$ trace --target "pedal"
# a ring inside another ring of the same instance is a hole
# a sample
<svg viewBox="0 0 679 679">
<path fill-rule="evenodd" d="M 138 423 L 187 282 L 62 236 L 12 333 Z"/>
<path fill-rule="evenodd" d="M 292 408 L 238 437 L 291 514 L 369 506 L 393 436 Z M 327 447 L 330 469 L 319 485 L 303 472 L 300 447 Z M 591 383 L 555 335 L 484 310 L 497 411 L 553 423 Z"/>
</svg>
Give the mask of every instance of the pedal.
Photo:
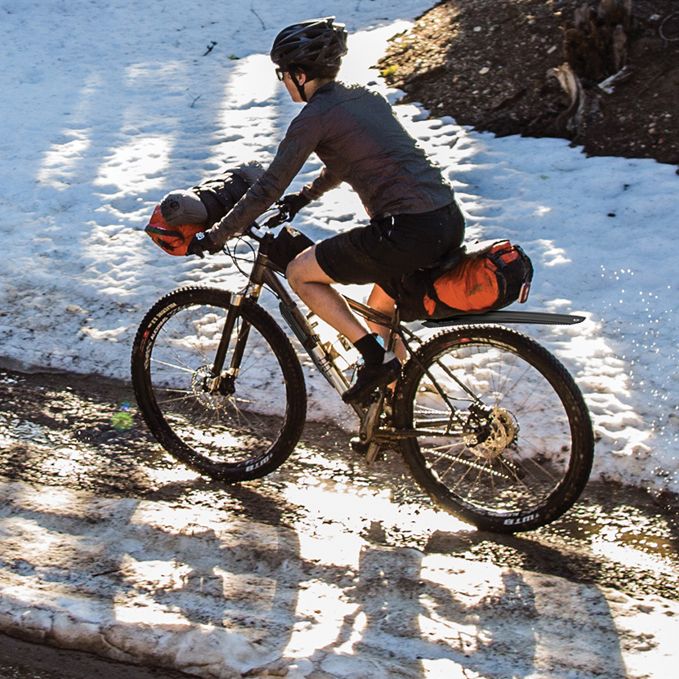
<svg viewBox="0 0 679 679">
<path fill-rule="evenodd" d="M 362 455 L 366 455 L 370 444 L 366 441 L 362 441 L 358 436 L 355 436 L 350 439 L 350 446 L 353 452 Z"/>
</svg>

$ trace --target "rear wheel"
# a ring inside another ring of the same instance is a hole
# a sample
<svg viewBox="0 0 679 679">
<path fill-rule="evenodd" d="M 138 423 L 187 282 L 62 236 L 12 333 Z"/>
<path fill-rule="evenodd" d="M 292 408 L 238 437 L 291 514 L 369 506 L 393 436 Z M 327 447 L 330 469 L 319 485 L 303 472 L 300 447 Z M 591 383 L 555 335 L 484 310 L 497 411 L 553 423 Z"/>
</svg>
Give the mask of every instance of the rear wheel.
<svg viewBox="0 0 679 679">
<path fill-rule="evenodd" d="M 402 453 L 416 480 L 440 506 L 483 529 L 504 533 L 531 529 L 550 523 L 570 508 L 582 491 L 588 479 L 593 459 L 593 435 L 589 414 L 580 391 L 562 364 L 540 345 L 520 333 L 498 326 L 471 326 L 448 331 L 427 341 L 407 364 L 395 403 L 395 425 L 411 434 L 401 442 Z"/>
<path fill-rule="evenodd" d="M 222 372 L 217 381 L 212 374 L 212 367 L 231 303 L 230 293 L 219 289 L 185 288 L 170 294 L 158 301 L 142 321 L 135 339 L 132 356 L 132 379 L 138 403 L 147 425 L 164 448 L 178 459 L 212 478 L 232 482 L 258 478 L 270 472 L 285 461 L 299 440 L 306 415 L 306 392 L 301 367 L 289 340 L 273 319 L 259 306 L 246 300 L 238 308 Z M 238 370 L 229 370 L 236 338 L 241 333 L 248 333 Z"/>
</svg>

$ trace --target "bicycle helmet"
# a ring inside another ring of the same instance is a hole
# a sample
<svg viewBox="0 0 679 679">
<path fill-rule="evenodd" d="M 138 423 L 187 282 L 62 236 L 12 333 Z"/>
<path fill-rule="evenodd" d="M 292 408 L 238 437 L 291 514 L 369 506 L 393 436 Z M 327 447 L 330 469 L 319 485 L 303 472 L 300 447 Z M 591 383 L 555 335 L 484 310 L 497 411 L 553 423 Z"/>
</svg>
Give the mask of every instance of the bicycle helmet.
<svg viewBox="0 0 679 679">
<path fill-rule="evenodd" d="M 341 59 L 347 52 L 347 33 L 344 24 L 334 24 L 335 17 L 324 17 L 326 18 L 312 19 L 291 25 L 282 30 L 275 39 L 271 49 L 270 56 L 273 62 L 284 71 L 296 66 L 302 68 L 310 78 L 314 78 L 337 69 L 340 65 Z"/>
</svg>

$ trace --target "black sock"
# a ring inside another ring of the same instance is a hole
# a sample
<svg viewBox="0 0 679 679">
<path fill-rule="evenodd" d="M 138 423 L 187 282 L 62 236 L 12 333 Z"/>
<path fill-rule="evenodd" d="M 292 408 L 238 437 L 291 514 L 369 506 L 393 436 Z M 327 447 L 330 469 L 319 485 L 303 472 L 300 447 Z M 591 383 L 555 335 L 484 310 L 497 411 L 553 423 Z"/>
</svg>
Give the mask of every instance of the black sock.
<svg viewBox="0 0 679 679">
<path fill-rule="evenodd" d="M 380 364 L 383 362 L 385 353 L 384 349 L 377 340 L 377 336 L 374 334 L 368 334 L 358 340 L 354 344 L 355 348 L 360 352 L 365 364 Z"/>
</svg>

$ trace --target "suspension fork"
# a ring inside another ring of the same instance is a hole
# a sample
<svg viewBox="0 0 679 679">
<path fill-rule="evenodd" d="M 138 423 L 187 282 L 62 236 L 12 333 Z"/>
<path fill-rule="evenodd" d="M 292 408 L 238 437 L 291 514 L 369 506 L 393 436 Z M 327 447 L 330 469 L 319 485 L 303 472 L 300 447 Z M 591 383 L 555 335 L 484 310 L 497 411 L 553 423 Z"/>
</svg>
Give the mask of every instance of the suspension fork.
<svg viewBox="0 0 679 679">
<path fill-rule="evenodd" d="M 246 299 L 256 302 L 260 296 L 264 279 L 268 272 L 268 259 L 266 255 L 266 247 L 263 242 L 263 247 L 258 254 L 253 265 L 249 280 L 243 292 L 230 295 L 230 303 L 221 337 L 212 367 L 211 376 L 210 391 L 215 391 L 219 386 L 224 376 L 236 377 L 240 367 L 250 330 L 250 323 L 246 322 L 241 315 L 240 308 Z M 224 365 L 231 341 L 234 328 L 239 317 L 242 319 L 228 368 L 224 372 Z"/>
<path fill-rule="evenodd" d="M 240 316 L 240 307 L 244 299 L 244 294 L 235 294 L 231 297 L 226 319 L 212 368 L 212 383 L 210 387 L 211 392 L 216 389 L 221 381 L 223 368 L 237 318 Z M 243 322 L 240 327 L 228 370 L 228 374 L 233 376 L 237 374 L 244 351 L 246 341 L 249 334 L 249 324 Z"/>
<path fill-rule="evenodd" d="M 319 337 L 314 333 L 306 318 L 281 282 L 271 269 L 267 255 L 268 245 L 273 238 L 268 234 L 261 239 L 259 251 L 253 266 L 248 283 L 242 293 L 232 295 L 220 341 L 212 367 L 211 380 L 208 385 L 211 392 L 217 390 L 224 378 L 235 378 L 238 372 L 251 326 L 241 317 L 240 308 L 246 300 L 256 302 L 259 298 L 265 284 L 280 301 L 279 308 L 283 317 L 319 370 L 335 389 L 341 393 L 348 388 L 349 383 L 323 347 Z M 233 332 L 239 317 L 241 321 L 228 368 L 223 368 L 232 339 Z M 358 415 L 362 417 L 364 413 L 360 406 L 353 406 Z"/>
</svg>

